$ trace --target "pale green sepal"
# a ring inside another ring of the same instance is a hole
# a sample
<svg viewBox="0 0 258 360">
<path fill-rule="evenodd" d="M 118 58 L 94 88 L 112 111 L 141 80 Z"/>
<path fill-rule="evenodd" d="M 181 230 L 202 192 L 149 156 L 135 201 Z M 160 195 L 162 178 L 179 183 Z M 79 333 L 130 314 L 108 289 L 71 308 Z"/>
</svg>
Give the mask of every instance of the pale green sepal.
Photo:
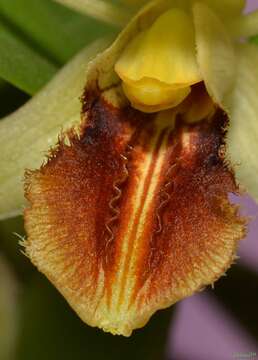
<svg viewBox="0 0 258 360">
<path fill-rule="evenodd" d="M 210 96 L 220 106 L 225 95 L 231 91 L 234 85 L 236 69 L 236 58 L 232 41 L 227 29 L 215 12 L 204 3 L 200 2 L 196 2 L 193 6 L 193 12 L 196 35 L 197 56 L 197 60 L 200 68 L 200 72 Z"/>
<path fill-rule="evenodd" d="M 0 160 L 0 219 L 4 219 L 18 214 L 22 212 L 24 203 L 23 190 L 23 178 L 25 169 L 29 169 L 38 168 L 41 164 L 50 147 L 55 145 L 58 139 L 60 132 L 74 125 L 79 124 L 80 120 L 81 104 L 80 100 L 86 80 L 86 71 L 88 62 L 92 59 L 109 44 L 110 40 L 103 39 L 95 42 L 82 51 L 59 72 L 48 85 L 19 110 L 4 119 L 0 123 L 0 141 L 1 145 Z"/>
<path fill-rule="evenodd" d="M 240 17 L 233 18 L 229 23 L 229 28 L 232 35 L 235 39 L 242 37 L 249 37 L 254 36 L 258 34 L 258 10 L 253 12 L 252 12 Z"/>
<path fill-rule="evenodd" d="M 130 9 L 120 6 L 116 5 L 104 0 L 55 0 L 55 1 L 79 12 L 85 15 L 91 16 L 96 19 L 117 27 L 122 27 L 127 24 L 131 17 L 133 13 Z"/>
<path fill-rule="evenodd" d="M 235 88 L 231 95 L 224 101 L 230 116 L 230 122 L 227 139 L 227 147 L 230 161 L 234 167 L 237 179 L 250 194 L 258 201 L 258 50 L 257 46 L 250 44 L 240 44 L 237 50 L 238 66 L 237 78 Z"/>
<path fill-rule="evenodd" d="M 225 18 L 232 18 L 232 17 L 240 15 L 243 11 L 245 7 L 246 1 L 247 0 L 198 0 L 204 3 L 216 11 L 221 16 Z M 199 1 L 197 0 L 191 0 L 193 3 Z"/>
</svg>

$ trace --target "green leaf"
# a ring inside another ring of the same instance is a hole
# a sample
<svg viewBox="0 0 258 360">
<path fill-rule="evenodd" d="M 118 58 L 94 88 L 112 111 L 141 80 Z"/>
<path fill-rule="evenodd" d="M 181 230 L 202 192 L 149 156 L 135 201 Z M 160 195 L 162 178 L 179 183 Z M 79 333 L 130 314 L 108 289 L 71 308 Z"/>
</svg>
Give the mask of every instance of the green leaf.
<svg viewBox="0 0 258 360">
<path fill-rule="evenodd" d="M 49 59 L 58 64 L 63 64 L 83 47 L 93 40 L 110 32 L 112 28 L 84 16 L 78 14 L 52 1 L 48 0 L 0 0 L 0 10 L 1 18 L 5 20 L 16 32 L 20 36 L 38 52 L 44 55 Z"/>
<path fill-rule="evenodd" d="M 7 27 L 0 22 L 0 77 L 26 92 L 32 94 L 39 90 L 45 83 L 49 81 L 56 71 L 56 67 L 51 63 L 45 59 L 15 36 Z"/>
</svg>

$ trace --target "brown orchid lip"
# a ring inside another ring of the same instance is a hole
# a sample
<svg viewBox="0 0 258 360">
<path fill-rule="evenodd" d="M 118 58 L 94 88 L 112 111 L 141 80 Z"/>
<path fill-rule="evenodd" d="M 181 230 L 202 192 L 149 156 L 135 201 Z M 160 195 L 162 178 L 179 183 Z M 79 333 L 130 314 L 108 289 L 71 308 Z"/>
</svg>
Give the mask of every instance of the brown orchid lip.
<svg viewBox="0 0 258 360">
<path fill-rule="evenodd" d="M 175 122 L 164 122 L 164 118 L 155 115 L 143 114 L 129 107 L 120 109 L 111 105 L 101 96 L 92 95 L 93 101 L 84 108 L 87 118 L 78 135 L 72 132 L 68 133 L 69 141 L 61 140 L 41 169 L 26 174 L 26 196 L 31 206 L 25 210 L 25 224 L 28 236 L 26 251 L 32 261 L 53 283 L 85 322 L 116 334 L 129 336 L 134 329 L 143 326 L 154 312 L 169 305 L 215 281 L 233 262 L 238 240 L 244 236 L 244 222 L 238 217 L 236 209 L 228 203 L 228 193 L 237 193 L 238 189 L 233 176 L 224 159 L 223 150 L 227 115 L 219 108 L 211 118 L 192 125 L 187 124 L 178 116 Z"/>
</svg>

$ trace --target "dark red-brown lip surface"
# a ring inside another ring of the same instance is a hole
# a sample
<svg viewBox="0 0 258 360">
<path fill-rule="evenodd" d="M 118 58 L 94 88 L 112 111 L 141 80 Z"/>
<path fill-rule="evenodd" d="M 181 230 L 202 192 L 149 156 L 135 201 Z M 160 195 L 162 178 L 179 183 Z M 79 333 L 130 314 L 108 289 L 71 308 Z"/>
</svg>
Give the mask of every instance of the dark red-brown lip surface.
<svg viewBox="0 0 258 360">
<path fill-rule="evenodd" d="M 237 216 L 236 209 L 229 204 L 228 195 L 238 190 L 232 173 L 224 161 L 223 148 L 227 117 L 219 108 L 211 120 L 188 126 L 177 118 L 175 127 L 164 124 L 153 115 L 145 115 L 130 108 L 117 110 L 99 97 L 87 111 L 87 123 L 81 129 L 80 135 L 68 133 L 69 143 L 62 139 L 45 164 L 37 171 L 26 173 L 26 196 L 31 205 L 25 212 L 25 224 L 28 235 L 26 250 L 32 261 L 56 286 L 83 320 L 89 324 L 117 334 L 130 335 L 133 329 L 143 326 L 156 310 L 168 306 L 208 284 L 214 282 L 231 264 L 234 259 L 237 242 L 244 234 L 244 222 Z"/>
</svg>

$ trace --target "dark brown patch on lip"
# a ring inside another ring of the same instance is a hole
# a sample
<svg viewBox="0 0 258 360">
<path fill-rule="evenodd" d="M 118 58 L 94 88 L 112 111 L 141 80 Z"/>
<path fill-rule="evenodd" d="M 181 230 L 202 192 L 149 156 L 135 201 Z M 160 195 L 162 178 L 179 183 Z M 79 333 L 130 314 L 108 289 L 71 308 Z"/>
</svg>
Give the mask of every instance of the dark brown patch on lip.
<svg viewBox="0 0 258 360">
<path fill-rule="evenodd" d="M 100 98 L 87 107 L 87 121 L 82 127 L 79 135 L 69 132 L 69 146 L 62 139 L 46 164 L 36 171 L 26 173 L 26 196 L 31 206 L 25 210 L 25 225 L 28 235 L 26 250 L 31 259 L 51 280 L 86 321 L 90 318 L 101 326 L 102 313 L 118 318 L 135 306 L 145 319 L 156 310 L 185 296 L 202 286 L 215 280 L 231 264 L 238 239 L 244 235 L 244 225 L 228 202 L 228 193 L 238 191 L 233 175 L 225 163 L 221 150 L 224 143 L 224 131 L 227 121 L 226 115 L 218 109 L 213 119 L 193 125 L 186 125 L 178 118 L 176 128 L 162 128 L 162 124 L 157 124 L 153 115 L 145 115 L 132 109 L 116 109 Z"/>
<path fill-rule="evenodd" d="M 46 228 L 43 223 L 42 232 L 48 231 L 50 234 L 49 245 L 45 243 L 44 248 L 51 248 L 51 237 L 57 241 L 56 247 L 67 249 L 69 254 L 63 263 L 76 264 L 79 259 L 81 264 L 87 263 L 89 255 L 91 256 L 90 270 L 96 279 L 100 263 L 106 258 L 112 263 L 112 258 L 104 253 L 106 249 L 113 254 L 112 249 L 108 243 L 109 237 L 106 230 L 106 226 L 111 216 L 110 202 L 115 195 L 113 186 L 123 173 L 123 160 L 121 155 L 127 153 L 127 148 L 139 130 L 135 126 L 144 120 L 138 112 L 128 109 L 123 112 L 119 111 L 102 101 L 95 101 L 94 105 L 88 113 L 87 124 L 82 126 L 80 137 L 71 131 L 68 146 L 61 140 L 56 148 L 51 153 L 48 161 L 40 170 L 33 172 L 27 171 L 25 188 L 27 197 L 32 206 L 25 211 L 25 223 L 29 236 L 31 232 L 28 225 L 33 216 L 35 208 L 41 208 L 46 211 Z M 82 285 L 84 276 L 90 277 L 80 264 L 81 268 L 76 274 L 80 275 L 77 281 Z M 55 231 L 63 227 L 67 236 L 57 240 Z M 33 194 L 33 185 L 41 187 L 40 194 Z M 90 235 L 90 242 L 86 242 L 83 238 L 84 231 Z M 40 195 L 35 199 L 33 195 Z M 151 122 L 152 117 L 148 116 Z"/>
<path fill-rule="evenodd" d="M 237 187 L 233 174 L 227 167 L 223 157 L 219 152 L 224 143 L 225 128 L 228 120 L 224 111 L 218 110 L 211 122 L 204 121 L 195 125 L 179 125 L 173 134 L 173 142 L 168 148 L 167 161 L 165 167 L 167 171 L 160 189 L 160 196 L 159 203 L 165 202 L 165 204 L 161 209 L 162 227 L 158 220 L 158 231 L 153 234 L 150 244 L 150 249 L 149 258 L 146 262 L 145 271 L 141 273 L 143 283 L 149 275 L 161 268 L 161 264 L 172 245 L 174 236 L 180 232 L 180 223 L 183 227 L 184 222 L 191 222 L 197 220 L 201 222 L 207 221 L 213 217 L 215 209 L 214 203 L 218 198 L 227 202 L 227 195 L 231 192 L 237 193 Z M 189 144 L 185 147 L 182 142 L 182 138 L 185 133 L 189 133 Z M 184 235 L 196 235 L 192 226 L 191 233 L 181 233 L 180 237 L 183 239 Z M 202 212 L 204 208 L 210 211 L 209 215 Z M 198 211 L 195 215 L 193 208 Z M 219 216 L 223 215 L 221 211 Z"/>
</svg>

